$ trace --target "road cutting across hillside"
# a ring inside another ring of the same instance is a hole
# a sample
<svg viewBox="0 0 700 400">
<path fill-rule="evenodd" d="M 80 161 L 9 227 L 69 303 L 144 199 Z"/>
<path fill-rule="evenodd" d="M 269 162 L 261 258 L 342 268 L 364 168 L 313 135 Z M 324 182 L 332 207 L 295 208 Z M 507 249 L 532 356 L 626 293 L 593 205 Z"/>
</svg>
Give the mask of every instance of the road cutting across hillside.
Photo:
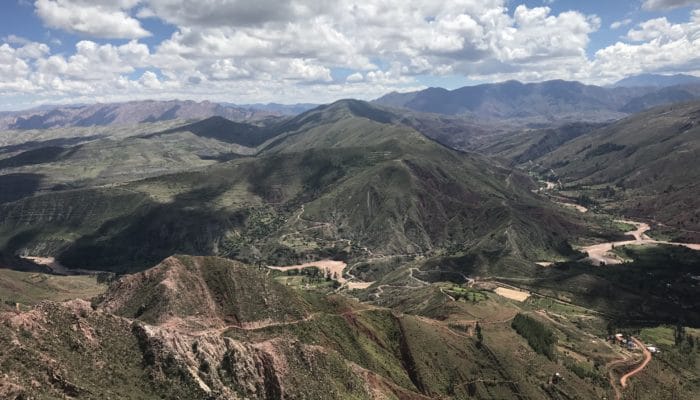
<svg viewBox="0 0 700 400">
<path fill-rule="evenodd" d="M 639 373 L 648 365 L 652 358 L 651 353 L 641 341 L 635 337 L 631 337 L 632 341 L 639 347 L 640 347 L 644 355 L 644 359 L 641 364 L 631 371 L 627 373 L 621 377 L 620 382 L 622 388 L 627 388 L 627 382 L 630 378 Z"/>
<path fill-rule="evenodd" d="M 634 237 L 634 240 L 601 243 L 585 247 L 580 250 L 588 254 L 587 259 L 591 264 L 601 266 L 601 265 L 620 264 L 624 262 L 620 259 L 610 252 L 616 247 L 631 245 L 666 245 L 681 246 L 696 250 L 700 250 L 700 244 L 683 243 L 655 240 L 651 238 L 645 233 L 651 229 L 648 223 L 626 220 L 615 220 L 618 222 L 633 225 L 637 228 L 624 234 Z"/>
</svg>

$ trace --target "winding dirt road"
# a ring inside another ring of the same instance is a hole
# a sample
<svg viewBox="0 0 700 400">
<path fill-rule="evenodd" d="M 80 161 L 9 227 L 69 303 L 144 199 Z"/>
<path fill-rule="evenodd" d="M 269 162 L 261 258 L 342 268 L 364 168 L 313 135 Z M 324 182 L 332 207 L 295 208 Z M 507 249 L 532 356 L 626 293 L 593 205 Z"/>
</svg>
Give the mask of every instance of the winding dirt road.
<svg viewBox="0 0 700 400">
<path fill-rule="evenodd" d="M 631 337 L 634 343 L 642 350 L 644 358 L 637 367 L 623 375 L 619 380 L 621 388 L 626 389 L 629 378 L 630 378 L 639 373 L 648 365 L 652 358 L 650 351 L 646 347 L 640 340 L 634 337 Z M 639 361 L 631 363 L 632 357 L 624 358 L 611 361 L 606 366 L 608 372 L 610 383 L 613 389 L 616 400 L 622 400 L 622 393 L 619 387 L 615 384 L 614 369 L 624 366 L 634 365 Z"/>
<path fill-rule="evenodd" d="M 638 339 L 634 337 L 632 337 L 633 342 L 642 349 L 644 355 L 644 359 L 640 365 L 633 370 L 627 373 L 621 377 L 620 382 L 623 389 L 627 387 L 627 381 L 633 376 L 640 372 L 648 365 L 652 358 L 651 352 L 647 349 L 645 345 Z"/>
<path fill-rule="evenodd" d="M 587 260 L 592 264 L 597 266 L 623 263 L 623 261 L 610 252 L 616 247 L 630 245 L 654 245 L 661 244 L 686 247 L 695 250 L 700 250 L 700 244 L 696 244 L 673 242 L 654 240 L 645 233 L 651 229 L 649 225 L 645 223 L 627 220 L 615 220 L 619 222 L 633 225 L 637 228 L 624 234 L 633 236 L 634 240 L 601 243 L 585 247 L 580 250 L 588 254 Z"/>
</svg>

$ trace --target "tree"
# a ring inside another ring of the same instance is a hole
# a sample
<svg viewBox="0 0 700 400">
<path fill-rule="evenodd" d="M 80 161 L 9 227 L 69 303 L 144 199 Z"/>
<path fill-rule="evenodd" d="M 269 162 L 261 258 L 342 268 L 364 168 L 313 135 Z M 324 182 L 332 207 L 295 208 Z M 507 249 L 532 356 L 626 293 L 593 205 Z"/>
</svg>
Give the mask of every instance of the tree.
<svg viewBox="0 0 700 400">
<path fill-rule="evenodd" d="M 551 360 L 555 360 L 555 346 L 557 339 L 553 332 L 545 325 L 539 321 L 522 313 L 516 315 L 511 324 L 517 333 L 525 338 L 532 349 L 538 353 L 545 355 Z"/>
<path fill-rule="evenodd" d="M 477 341 L 478 346 L 480 347 L 483 341 L 483 337 L 482 330 L 480 325 L 477 320 L 475 328 L 476 333 Z"/>
<path fill-rule="evenodd" d="M 675 331 L 675 344 L 676 346 L 680 346 L 683 342 L 685 338 L 685 331 L 683 326 L 680 322 L 676 324 Z"/>
<path fill-rule="evenodd" d="M 608 336 L 612 336 L 615 332 L 615 326 L 612 321 L 608 321 L 607 326 L 607 332 Z"/>
</svg>

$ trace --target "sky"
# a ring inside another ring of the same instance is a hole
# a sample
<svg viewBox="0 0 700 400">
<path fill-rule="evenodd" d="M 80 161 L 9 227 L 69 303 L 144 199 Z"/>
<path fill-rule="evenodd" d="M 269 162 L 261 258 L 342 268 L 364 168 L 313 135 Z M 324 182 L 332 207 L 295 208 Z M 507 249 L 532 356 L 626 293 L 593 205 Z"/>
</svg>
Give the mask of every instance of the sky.
<svg viewBox="0 0 700 400">
<path fill-rule="evenodd" d="M 392 91 L 411 91 L 433 86 L 449 88 L 514 79 L 527 82 L 561 79 L 604 85 L 638 73 L 684 73 L 700 75 L 700 0 L 358 0 L 0 0 L 0 110 L 17 110 L 48 104 L 112 102 L 146 99 L 187 99 L 237 103 L 323 103 L 342 98 L 372 99 Z"/>
</svg>

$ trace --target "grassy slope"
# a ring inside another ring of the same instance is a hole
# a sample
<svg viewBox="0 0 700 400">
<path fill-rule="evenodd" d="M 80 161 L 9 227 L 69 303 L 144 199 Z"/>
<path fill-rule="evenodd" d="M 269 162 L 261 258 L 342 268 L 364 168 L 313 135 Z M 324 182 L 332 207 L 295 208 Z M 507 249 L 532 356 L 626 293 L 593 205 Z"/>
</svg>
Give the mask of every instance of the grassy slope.
<svg viewBox="0 0 700 400">
<path fill-rule="evenodd" d="M 635 261 L 610 268 L 597 268 L 581 263 L 562 263 L 550 268 L 539 269 L 537 273 L 527 279 L 510 282 L 544 294 L 593 309 L 613 320 L 619 320 L 629 324 L 640 323 L 671 323 L 681 320 L 692 325 L 700 324 L 700 313 L 695 296 L 697 290 L 695 281 L 689 278 L 700 270 L 700 252 L 673 246 L 646 247 L 626 249 L 626 257 Z"/>
<path fill-rule="evenodd" d="M 0 160 L 0 170 L 4 174 L 33 174 L 41 177 L 40 184 L 36 191 L 41 192 L 58 189 L 86 187 L 131 181 L 153 176 L 200 168 L 216 163 L 219 158 L 235 155 L 254 153 L 255 150 L 235 144 L 230 144 L 210 138 L 200 137 L 187 131 L 149 138 L 141 137 L 131 137 L 120 139 L 107 138 L 69 147 L 52 146 L 29 150 Z"/>
<path fill-rule="evenodd" d="M 695 164 L 700 154 L 700 103 L 694 102 L 661 107 L 633 116 L 569 142 L 540 160 L 545 168 L 552 167 L 572 189 L 577 189 L 626 215 L 658 220 L 676 229 L 676 236 L 689 240 L 697 239 L 700 228 L 700 185 L 700 170 L 688 167 Z M 605 190 L 608 185 L 614 191 Z"/>
<path fill-rule="evenodd" d="M 0 301 L 15 302 L 30 305 L 36 304 L 44 300 L 55 301 L 62 301 L 77 298 L 88 299 L 104 293 L 107 288 L 105 284 L 98 283 L 95 276 L 59 276 L 40 273 L 15 271 L 0 268 Z"/>
</svg>

